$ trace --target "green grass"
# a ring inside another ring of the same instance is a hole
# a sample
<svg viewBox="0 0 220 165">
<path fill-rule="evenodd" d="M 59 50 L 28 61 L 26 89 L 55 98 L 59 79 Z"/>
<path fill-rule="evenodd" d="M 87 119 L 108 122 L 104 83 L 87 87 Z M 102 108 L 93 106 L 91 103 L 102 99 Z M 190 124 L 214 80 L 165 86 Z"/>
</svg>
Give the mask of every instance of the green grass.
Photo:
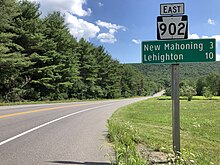
<svg viewBox="0 0 220 165">
<path fill-rule="evenodd" d="M 220 100 L 220 96 L 212 96 L 211 98 L 207 98 L 203 96 L 194 96 L 193 95 L 192 100 Z M 171 100 L 171 96 L 162 96 L 157 98 L 159 99 L 157 100 Z M 187 100 L 187 97 L 180 96 L 180 100 Z"/>
<path fill-rule="evenodd" d="M 61 100 L 49 101 L 51 100 L 45 101 L 27 101 L 13 102 L 0 102 L 0 106 L 6 106 L 17 105 L 21 105 L 36 104 L 47 104 L 58 103 L 73 102 L 84 101 L 82 100 L 74 99 L 70 99 L 68 100 Z"/>
<path fill-rule="evenodd" d="M 139 152 L 136 147 L 136 143 L 138 138 L 137 130 L 132 127 L 129 123 L 120 123 L 120 125 L 117 121 L 111 120 L 109 120 L 108 123 L 109 133 L 109 137 L 110 141 L 114 143 L 115 155 L 115 159 L 117 163 L 117 165 L 141 165 L 146 164 L 145 161 L 143 161 Z"/>
<path fill-rule="evenodd" d="M 208 165 L 210 164 L 219 165 L 220 163 L 220 100 L 198 100 L 188 101 L 182 100 L 180 105 L 181 125 L 181 152 L 186 155 L 186 159 L 194 159 L 195 164 L 202 165 Z M 152 149 L 167 152 L 172 152 L 172 117 L 171 100 L 164 100 L 150 99 L 145 101 L 144 101 L 133 104 L 120 109 L 114 113 L 110 120 L 114 121 L 118 125 L 129 122 L 131 126 L 138 130 L 139 136 L 139 141 L 146 144 L 146 146 Z"/>
</svg>

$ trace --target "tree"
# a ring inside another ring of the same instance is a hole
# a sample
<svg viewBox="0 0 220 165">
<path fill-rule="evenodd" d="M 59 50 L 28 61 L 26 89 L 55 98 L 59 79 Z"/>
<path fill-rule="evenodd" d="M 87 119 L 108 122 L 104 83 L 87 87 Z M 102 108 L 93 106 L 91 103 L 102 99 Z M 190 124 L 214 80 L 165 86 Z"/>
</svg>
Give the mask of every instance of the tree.
<svg viewBox="0 0 220 165">
<path fill-rule="evenodd" d="M 206 85 L 207 87 L 207 83 L 205 77 L 201 77 L 197 80 L 196 85 L 196 89 L 197 95 L 202 96 L 203 94 L 203 90 Z"/>
<path fill-rule="evenodd" d="M 144 77 L 141 74 L 137 69 L 130 65 L 123 65 L 122 76 L 121 82 L 122 94 L 123 97 L 129 97 L 138 95 L 142 95 L 146 92 L 144 91 L 148 91 L 149 88 L 153 87 L 153 84 L 149 82 L 144 83 L 146 82 L 145 81 Z M 152 87 L 150 87 L 146 85 L 150 85 Z M 150 89 L 153 91 L 154 91 L 154 89 Z"/>
<path fill-rule="evenodd" d="M 98 74 L 96 83 L 99 90 L 98 95 L 103 98 L 117 98 L 121 96 L 121 91 L 120 84 L 121 76 L 120 69 L 121 71 L 121 66 L 117 60 L 113 60 L 109 53 L 105 52 L 105 51 L 104 47 L 100 46 L 96 48 L 95 53 L 95 58 L 97 59 L 98 69 Z"/>
<path fill-rule="evenodd" d="M 1 23 L 0 28 L 0 71 L 1 78 L 0 85 L 1 96 L 0 96 L 3 100 L 10 101 L 19 101 L 25 92 L 23 88 L 27 83 L 30 79 L 27 77 L 22 77 L 21 73 L 23 69 L 30 65 L 30 62 L 28 58 L 26 58 L 22 51 L 25 49 L 22 46 L 15 42 L 18 38 L 19 36 L 17 33 L 16 23 L 15 20 L 19 17 L 21 13 L 19 9 L 18 5 L 15 0 L 1 0 L 0 7 L 0 13 L 1 17 L 0 19 Z"/>
<path fill-rule="evenodd" d="M 42 91 L 46 92 L 45 88 L 43 89 L 41 88 L 43 87 L 36 83 L 42 72 L 37 68 L 41 68 L 48 59 L 48 57 L 44 55 L 45 52 L 52 47 L 54 47 L 54 44 L 50 41 L 46 40 L 45 36 L 43 32 L 45 28 L 40 18 L 39 5 L 38 3 L 33 3 L 26 0 L 22 1 L 21 0 L 18 4 L 20 9 L 20 14 L 15 20 L 16 28 L 16 32 L 18 36 L 15 41 L 17 44 L 24 48 L 22 51 L 23 54 L 25 54 L 25 58 L 29 59 L 31 63 L 31 64 L 24 69 L 23 68 L 21 77 L 28 77 L 30 81 L 25 85 L 26 91 L 24 97 L 24 99 L 36 100 L 40 100 L 41 98 Z M 43 73 L 47 74 L 46 71 L 45 69 Z"/>
<path fill-rule="evenodd" d="M 216 96 L 220 95 L 220 75 L 216 73 L 211 73 L 213 74 L 208 75 L 206 79 L 206 81 L 208 85 L 207 88 L 208 86 L 214 96 Z"/>
<path fill-rule="evenodd" d="M 78 55 L 79 63 L 79 69 L 80 73 L 79 74 L 81 83 L 80 81 L 79 85 L 80 85 L 78 89 L 78 98 L 84 99 L 87 98 L 97 98 L 97 90 L 98 90 L 96 82 L 98 75 L 98 69 L 97 60 L 95 57 L 95 47 L 90 43 L 86 41 L 82 38 L 79 42 L 76 50 Z"/>
<path fill-rule="evenodd" d="M 54 86 L 52 91 L 53 95 L 53 99 L 63 99 L 75 97 L 77 96 L 75 89 L 77 88 L 76 84 L 78 83 L 80 78 L 79 75 L 79 69 L 77 47 L 78 43 L 76 41 L 71 35 L 69 31 L 65 22 L 64 16 L 59 12 L 54 12 L 50 14 L 44 19 L 45 29 L 44 34 L 46 37 L 46 39 L 52 41 L 55 45 L 54 49 L 49 50 L 45 53 L 50 59 L 47 64 L 48 65 L 54 68 L 53 71 L 53 75 L 50 76 L 51 80 L 50 84 Z"/>
<path fill-rule="evenodd" d="M 181 82 L 180 87 L 180 95 L 182 96 L 186 96 L 188 101 L 191 101 L 193 96 L 196 95 L 196 91 L 194 87 L 189 84 L 191 84 L 188 80 L 184 80 L 186 81 Z"/>
<path fill-rule="evenodd" d="M 204 97 L 207 97 L 205 98 L 211 99 L 213 96 L 210 88 L 208 87 L 203 87 L 202 93 Z"/>
</svg>

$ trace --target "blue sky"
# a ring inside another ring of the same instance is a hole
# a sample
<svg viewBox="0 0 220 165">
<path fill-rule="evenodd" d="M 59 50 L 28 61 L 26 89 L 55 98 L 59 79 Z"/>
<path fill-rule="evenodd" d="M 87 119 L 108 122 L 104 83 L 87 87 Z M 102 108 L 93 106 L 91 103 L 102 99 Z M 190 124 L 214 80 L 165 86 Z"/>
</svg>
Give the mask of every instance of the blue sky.
<svg viewBox="0 0 220 165">
<path fill-rule="evenodd" d="M 220 54 L 220 19 L 219 14 L 220 4 L 220 0 L 183 0 L 179 1 L 169 0 L 114 0 L 30 0 L 39 2 L 41 5 L 41 10 L 44 15 L 54 10 L 58 10 L 66 15 L 66 21 L 70 29 L 71 34 L 76 38 L 79 39 L 83 37 L 96 45 L 103 45 L 107 51 L 111 54 L 113 58 L 118 60 L 122 63 L 141 63 L 141 46 L 139 42 L 149 40 L 156 40 L 157 32 L 156 19 L 160 14 L 160 3 L 174 3 L 183 2 L 185 5 L 185 15 L 188 15 L 188 22 L 189 38 L 205 38 L 209 37 L 216 38 L 217 44 L 217 53 Z M 216 59 L 220 60 L 220 56 L 218 55 Z"/>
</svg>

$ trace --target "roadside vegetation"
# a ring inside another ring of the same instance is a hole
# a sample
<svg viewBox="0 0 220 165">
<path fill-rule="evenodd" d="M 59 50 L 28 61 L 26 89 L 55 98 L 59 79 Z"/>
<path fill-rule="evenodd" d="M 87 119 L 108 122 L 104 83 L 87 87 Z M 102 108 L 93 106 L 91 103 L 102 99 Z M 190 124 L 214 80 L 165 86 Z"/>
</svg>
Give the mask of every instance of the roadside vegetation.
<svg viewBox="0 0 220 165">
<path fill-rule="evenodd" d="M 13 0 L 2 0 L 0 4 L 0 19 L 1 23 L 0 28 L 0 74 L 1 78 L 0 85 L 0 102 L 52 101 L 57 100 L 65 100 L 78 99 L 82 100 L 89 99 L 108 99 L 124 97 L 141 96 L 146 96 L 165 88 L 167 93 L 170 94 L 170 69 L 168 65 L 121 64 L 108 53 L 103 46 L 94 45 L 84 39 L 78 40 L 72 36 L 65 22 L 65 16 L 58 12 L 54 12 L 42 17 L 39 8 L 40 4 L 23 0 L 19 1 Z M 219 81 L 220 77 L 219 73 L 220 69 L 219 62 L 209 64 L 185 64 L 180 66 L 181 82 L 181 95 L 185 96 L 190 100 L 196 95 L 202 95 L 208 98 L 220 95 Z"/>
<path fill-rule="evenodd" d="M 180 95 L 190 101 L 196 96 L 203 96 L 207 98 L 207 99 L 211 99 L 216 96 L 220 96 L 220 62 L 218 61 L 214 63 L 201 63 L 185 64 L 181 64 L 180 67 Z M 136 64 L 132 64 L 132 66 L 133 66 L 139 70 L 142 74 L 144 74 L 147 80 L 153 81 L 157 84 L 163 87 L 166 91 L 165 95 L 170 96 L 171 94 L 171 72 L 170 65 L 152 65 Z"/>
<path fill-rule="evenodd" d="M 148 95 L 152 92 L 160 90 L 153 82 L 144 80 L 146 79 L 137 69 L 130 65 L 125 65 L 121 64 L 108 53 L 103 46 L 97 46 L 83 39 L 78 40 L 72 36 L 65 22 L 65 16 L 58 12 L 54 12 L 50 13 L 46 16 L 42 17 L 39 8 L 41 4 L 24 0 L 19 1 L 15 0 L 1 0 L 0 7 L 0 68 L 0 102 L 44 101 L 74 99 L 94 99 L 101 98 L 108 99 L 124 97 L 141 96 Z"/>
<path fill-rule="evenodd" d="M 110 138 L 113 142 L 116 152 L 116 159 L 120 165 L 120 161 L 124 162 L 128 157 L 135 162 L 135 160 L 142 163 L 148 160 L 140 160 L 140 154 L 137 147 L 140 143 L 150 150 L 163 152 L 168 154 L 168 160 L 170 164 L 176 164 L 174 162 L 187 165 L 193 164 L 198 165 L 217 165 L 220 161 L 220 134 L 219 130 L 220 126 L 220 100 L 195 100 L 189 101 L 185 100 L 181 100 L 180 106 L 181 118 L 181 158 L 177 159 L 173 154 L 172 147 L 172 117 L 171 100 L 167 100 L 149 99 L 149 100 L 138 102 L 122 108 L 115 112 L 109 121 Z M 129 141 L 129 143 L 125 143 L 125 141 Z"/>
<path fill-rule="evenodd" d="M 220 102 L 220 96 L 204 97 L 206 96 L 193 96 L 191 100 L 219 100 Z M 159 100 L 171 100 L 171 96 L 162 96 L 157 99 Z M 180 100 L 187 100 L 189 99 L 185 96 L 180 96 Z"/>
</svg>

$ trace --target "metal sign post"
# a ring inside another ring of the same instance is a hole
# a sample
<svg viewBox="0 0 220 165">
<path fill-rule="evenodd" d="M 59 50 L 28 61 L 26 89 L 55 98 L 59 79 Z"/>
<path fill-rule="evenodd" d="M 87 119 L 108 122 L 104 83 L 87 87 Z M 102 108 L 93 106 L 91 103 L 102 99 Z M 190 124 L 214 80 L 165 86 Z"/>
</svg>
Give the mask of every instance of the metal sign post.
<svg viewBox="0 0 220 165">
<path fill-rule="evenodd" d="M 180 113 L 179 90 L 179 64 L 172 64 L 171 66 L 172 68 L 171 73 L 172 82 L 171 86 L 172 96 L 172 124 L 173 142 L 173 149 L 176 155 L 180 154 Z"/>
</svg>

